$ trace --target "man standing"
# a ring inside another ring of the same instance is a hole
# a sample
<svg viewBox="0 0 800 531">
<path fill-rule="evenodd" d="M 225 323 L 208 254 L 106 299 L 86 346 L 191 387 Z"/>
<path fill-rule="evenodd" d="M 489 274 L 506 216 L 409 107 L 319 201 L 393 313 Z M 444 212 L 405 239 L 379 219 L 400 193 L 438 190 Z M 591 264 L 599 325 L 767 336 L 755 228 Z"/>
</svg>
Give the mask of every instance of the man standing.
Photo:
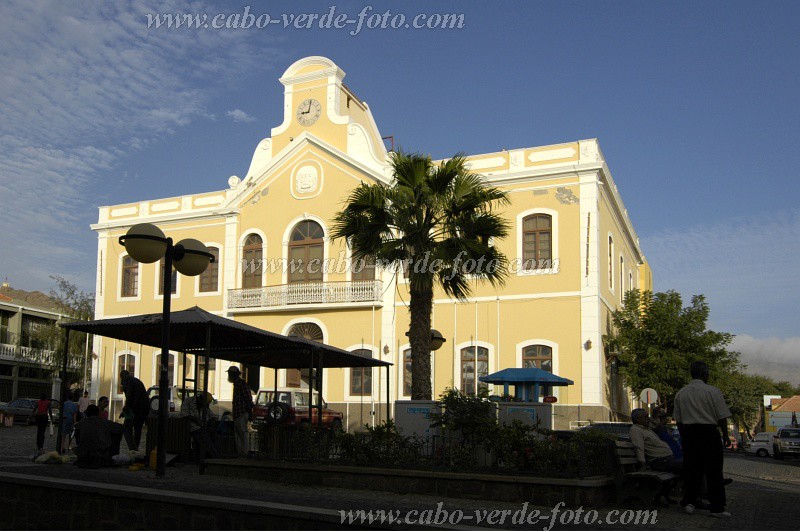
<svg viewBox="0 0 800 531">
<path fill-rule="evenodd" d="M 82 419 L 84 415 L 86 410 L 91 403 L 88 391 L 84 391 L 82 397 L 78 401 L 78 410 Z"/>
<path fill-rule="evenodd" d="M 138 450 L 141 440 L 142 427 L 150 411 L 149 399 L 143 383 L 137 378 L 133 376 L 126 370 L 120 371 L 120 379 L 125 397 L 125 402 L 121 416 L 124 420 L 125 436 L 126 442 L 130 450 Z"/>
<path fill-rule="evenodd" d="M 701 361 L 694 361 L 690 367 L 692 380 L 675 395 L 673 415 L 678 424 L 684 453 L 685 481 L 684 497 L 681 503 L 686 513 L 690 514 L 694 512 L 700 492 L 704 473 L 706 477 L 708 497 L 710 504 L 710 517 L 727 518 L 732 515 L 724 509 L 726 501 L 723 474 L 723 446 L 730 446 L 727 424 L 727 420 L 731 413 L 720 390 L 707 384 L 709 373 L 708 365 Z"/>
<path fill-rule="evenodd" d="M 252 396 L 249 388 L 245 380 L 240 377 L 240 369 L 235 366 L 231 366 L 228 370 L 228 381 L 233 383 L 232 413 L 234 421 L 235 446 L 237 455 L 242 456 L 248 456 L 249 450 L 248 423 L 250 419 L 253 406 Z"/>
</svg>

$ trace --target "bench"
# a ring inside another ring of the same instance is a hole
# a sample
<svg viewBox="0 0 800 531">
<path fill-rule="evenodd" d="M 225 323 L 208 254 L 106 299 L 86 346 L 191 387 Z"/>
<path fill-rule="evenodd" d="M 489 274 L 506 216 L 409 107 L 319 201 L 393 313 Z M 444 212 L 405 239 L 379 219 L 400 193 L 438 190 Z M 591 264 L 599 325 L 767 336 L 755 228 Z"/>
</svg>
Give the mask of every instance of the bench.
<svg viewBox="0 0 800 531">
<path fill-rule="evenodd" d="M 651 470 L 637 470 L 638 462 L 635 449 L 633 443 L 629 441 L 617 440 L 614 445 L 616 466 L 614 473 L 614 477 L 617 494 L 617 502 L 622 503 L 633 498 L 638 498 L 647 504 L 656 503 L 665 489 L 671 487 L 677 478 L 675 474 L 668 472 L 662 472 Z"/>
</svg>

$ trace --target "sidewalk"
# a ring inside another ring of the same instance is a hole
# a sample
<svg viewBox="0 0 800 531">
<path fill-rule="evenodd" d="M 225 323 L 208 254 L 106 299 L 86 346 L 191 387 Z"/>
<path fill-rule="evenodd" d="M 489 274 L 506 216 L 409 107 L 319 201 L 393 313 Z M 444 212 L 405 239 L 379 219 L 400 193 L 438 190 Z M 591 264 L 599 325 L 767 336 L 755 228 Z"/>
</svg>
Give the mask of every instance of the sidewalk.
<svg viewBox="0 0 800 531">
<path fill-rule="evenodd" d="M 232 501 L 247 500 L 307 507 L 311 510 L 324 509 L 338 511 L 377 509 L 407 511 L 435 510 L 439 501 L 448 512 L 459 510 L 470 516 L 477 510 L 499 510 L 518 511 L 522 505 L 414 495 L 398 495 L 385 493 L 315 487 L 302 487 L 276 484 L 260 481 L 198 475 L 196 466 L 169 467 L 165 478 L 156 478 L 154 472 L 147 469 L 132 473 L 126 467 L 96 470 L 83 470 L 70 465 L 36 465 L 18 458 L 6 458 L 0 464 L 0 472 L 138 487 L 172 491 L 181 495 L 196 494 L 226 498 Z M 800 504 L 800 490 L 790 486 L 776 488 L 765 482 L 737 482 L 728 488 L 730 510 L 735 518 L 717 520 L 701 514 L 684 515 L 677 506 L 658 509 L 658 521 L 656 525 L 602 526 L 609 529 L 640 527 L 655 529 L 797 529 Z M 592 526 L 570 524 L 566 525 L 557 522 L 553 529 L 588 528 Z M 518 528 L 506 522 L 491 528 Z M 552 507 L 537 507 L 544 514 L 549 514 Z M 601 517 L 614 507 L 599 509 Z M 546 528 L 550 523 L 540 521 L 537 528 Z M 568 510 L 561 509 L 562 515 Z"/>
</svg>

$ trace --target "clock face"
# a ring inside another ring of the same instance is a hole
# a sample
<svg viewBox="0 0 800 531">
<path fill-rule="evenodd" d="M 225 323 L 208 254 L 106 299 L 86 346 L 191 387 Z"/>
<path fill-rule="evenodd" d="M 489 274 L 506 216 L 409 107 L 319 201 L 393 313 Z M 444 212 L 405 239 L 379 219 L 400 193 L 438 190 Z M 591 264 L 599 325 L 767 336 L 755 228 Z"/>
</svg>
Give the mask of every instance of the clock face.
<svg viewBox="0 0 800 531">
<path fill-rule="evenodd" d="M 321 114 L 321 104 L 315 99 L 305 99 L 298 107 L 296 113 L 298 123 L 303 126 L 309 126 L 315 123 Z"/>
</svg>

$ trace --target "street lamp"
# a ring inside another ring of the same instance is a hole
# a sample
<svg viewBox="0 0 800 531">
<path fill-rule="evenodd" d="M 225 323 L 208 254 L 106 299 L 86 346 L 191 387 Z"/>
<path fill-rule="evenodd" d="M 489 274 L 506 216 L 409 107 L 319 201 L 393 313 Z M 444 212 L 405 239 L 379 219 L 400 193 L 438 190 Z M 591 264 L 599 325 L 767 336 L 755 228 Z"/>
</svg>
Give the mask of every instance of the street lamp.
<svg viewBox="0 0 800 531">
<path fill-rule="evenodd" d="M 160 229 L 153 224 L 143 223 L 132 226 L 125 235 L 119 237 L 119 243 L 125 247 L 130 257 L 140 263 L 153 263 L 164 257 L 163 282 L 162 338 L 162 346 L 160 370 L 156 476 L 164 476 L 166 464 L 166 438 L 168 410 L 168 368 L 170 337 L 170 309 L 172 285 L 172 266 L 180 273 L 187 276 L 197 276 L 216 260 L 203 243 L 195 239 L 187 238 L 174 245 L 172 238 L 166 237 Z"/>
</svg>

